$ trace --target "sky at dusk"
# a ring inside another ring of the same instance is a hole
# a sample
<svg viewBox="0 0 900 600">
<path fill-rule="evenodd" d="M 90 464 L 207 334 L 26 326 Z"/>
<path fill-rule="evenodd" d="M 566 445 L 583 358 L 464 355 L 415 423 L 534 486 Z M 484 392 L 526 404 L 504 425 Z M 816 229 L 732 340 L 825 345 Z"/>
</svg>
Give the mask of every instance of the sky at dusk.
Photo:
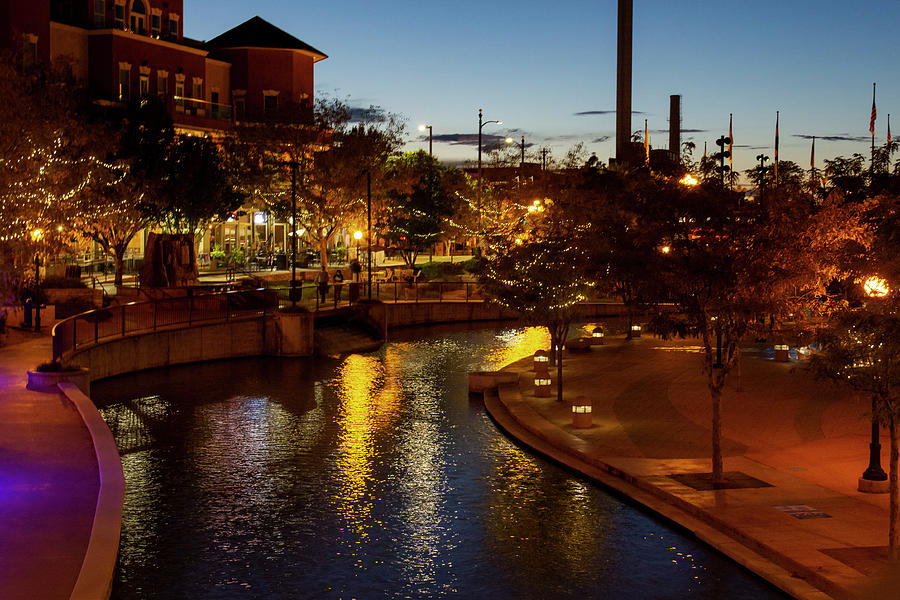
<svg viewBox="0 0 900 600">
<path fill-rule="evenodd" d="M 184 0 L 184 34 L 205 41 L 257 14 L 330 56 L 315 71 L 317 95 L 337 95 L 357 107 L 374 105 L 403 116 L 407 123 L 408 149 L 427 148 L 427 138 L 415 128 L 424 122 L 434 126 L 435 156 L 450 163 L 476 158 L 477 110 L 483 107 L 486 120 L 503 120 L 503 126 L 486 125 L 483 133 L 518 139 L 524 134 L 530 152 L 547 146 L 558 159 L 579 140 L 603 161 L 614 155 L 617 0 L 559 0 L 553 3 L 491 2 L 362 2 L 285 2 L 281 0 Z M 810 168 L 810 136 L 816 136 L 816 167 L 823 167 L 823 160 L 856 152 L 869 156 L 872 82 L 878 82 L 876 144 L 885 143 L 888 113 L 895 113 L 895 136 L 900 135 L 900 93 L 894 27 L 900 20 L 900 1 L 866 0 L 851 2 L 798 0 L 762 1 L 634 0 L 633 109 L 633 130 L 642 129 L 647 118 L 653 147 L 667 147 L 669 94 L 682 94 L 683 139 L 696 142 L 695 159 L 701 157 L 705 140 L 713 153 L 715 139 L 728 131 L 729 113 L 734 115 L 735 169 L 750 169 L 761 151 L 773 157 L 776 109 L 781 111 L 779 157 Z"/>
</svg>

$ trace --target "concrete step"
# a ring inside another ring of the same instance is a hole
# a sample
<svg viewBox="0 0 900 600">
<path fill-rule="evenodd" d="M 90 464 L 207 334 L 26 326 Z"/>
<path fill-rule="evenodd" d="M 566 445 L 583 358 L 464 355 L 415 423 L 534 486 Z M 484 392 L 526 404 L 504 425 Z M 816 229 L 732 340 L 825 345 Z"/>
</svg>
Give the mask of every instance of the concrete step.
<svg viewBox="0 0 900 600">
<path fill-rule="evenodd" d="M 315 351 L 316 355 L 336 355 L 374 350 L 381 346 L 382 341 L 361 328 L 348 324 L 340 324 L 316 329 L 314 333 Z"/>
</svg>

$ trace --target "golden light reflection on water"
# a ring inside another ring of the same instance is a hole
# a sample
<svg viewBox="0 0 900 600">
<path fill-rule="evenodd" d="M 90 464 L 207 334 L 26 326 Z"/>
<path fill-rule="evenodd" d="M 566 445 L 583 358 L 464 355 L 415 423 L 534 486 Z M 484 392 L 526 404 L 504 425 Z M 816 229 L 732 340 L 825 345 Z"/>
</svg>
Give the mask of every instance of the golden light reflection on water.
<svg viewBox="0 0 900 600">
<path fill-rule="evenodd" d="M 498 340 L 503 342 L 504 346 L 492 349 L 487 355 L 488 370 L 495 370 L 518 360 L 531 356 L 539 349 L 550 349 L 550 335 L 545 327 L 526 327 L 526 328 L 510 330 L 497 336 Z"/>
</svg>

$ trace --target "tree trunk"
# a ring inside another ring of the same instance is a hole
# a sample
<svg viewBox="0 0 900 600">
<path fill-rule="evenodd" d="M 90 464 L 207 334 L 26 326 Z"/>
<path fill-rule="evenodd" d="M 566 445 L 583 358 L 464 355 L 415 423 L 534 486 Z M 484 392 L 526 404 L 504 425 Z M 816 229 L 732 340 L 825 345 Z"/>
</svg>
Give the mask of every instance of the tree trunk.
<svg viewBox="0 0 900 600">
<path fill-rule="evenodd" d="M 557 399 L 559 403 L 563 403 L 563 362 L 561 358 L 557 362 Z"/>
<path fill-rule="evenodd" d="M 627 308 L 628 320 L 627 331 L 625 340 L 629 340 L 633 339 L 632 333 L 633 319 L 633 312 L 630 303 Z"/>
<path fill-rule="evenodd" d="M 558 332 L 556 326 L 548 326 L 548 330 L 550 331 L 551 339 L 551 348 L 549 354 L 550 362 L 550 366 L 553 366 L 557 364 Z"/>
<path fill-rule="evenodd" d="M 890 507 L 889 512 L 889 556 L 892 561 L 896 561 L 900 556 L 900 532 L 898 528 L 900 524 L 900 507 L 898 507 L 898 452 L 898 435 L 896 418 L 893 414 L 889 417 L 890 451 L 889 484 Z"/>
<path fill-rule="evenodd" d="M 712 473 L 714 486 L 724 483 L 724 478 L 723 461 L 721 443 L 721 424 L 722 420 L 721 415 L 721 389 L 711 388 L 711 393 L 713 413 L 712 422 Z"/>
<path fill-rule="evenodd" d="M 327 269 L 328 265 L 327 252 L 327 238 L 323 238 L 319 240 L 319 248 L 321 264 Z"/>
<path fill-rule="evenodd" d="M 124 259 L 125 247 L 116 247 L 114 251 L 115 267 L 115 273 L 114 282 L 116 286 L 120 286 L 123 284 L 124 264 Z"/>
</svg>

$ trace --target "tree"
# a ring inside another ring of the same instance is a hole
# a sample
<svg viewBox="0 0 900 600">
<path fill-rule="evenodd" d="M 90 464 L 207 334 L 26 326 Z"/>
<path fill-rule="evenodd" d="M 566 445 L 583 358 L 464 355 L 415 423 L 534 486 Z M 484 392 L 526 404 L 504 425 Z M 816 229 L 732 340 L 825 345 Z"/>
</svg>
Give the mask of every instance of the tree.
<svg viewBox="0 0 900 600">
<path fill-rule="evenodd" d="M 519 245 L 515 245 L 485 263 L 480 279 L 486 296 L 492 302 L 520 313 L 525 320 L 547 328 L 551 338 L 551 365 L 557 365 L 557 399 L 562 403 L 562 348 L 566 340 L 570 326 L 578 314 L 577 304 L 587 299 L 588 282 L 583 273 L 583 263 L 580 251 L 564 235 L 550 235 Z"/>
<path fill-rule="evenodd" d="M 423 151 L 417 151 L 390 158 L 386 166 L 386 197 L 389 203 L 386 213 L 386 228 L 385 239 L 399 248 L 405 263 L 411 268 L 415 266 L 418 254 L 433 246 L 446 228 L 446 220 L 458 212 L 461 202 L 460 191 L 466 188 L 466 178 L 458 169 L 441 165 L 438 161 Z"/>
<path fill-rule="evenodd" d="M 900 315 L 897 311 L 896 298 L 884 298 L 869 303 L 865 309 L 843 312 L 834 322 L 822 345 L 823 353 L 813 356 L 813 365 L 818 373 L 847 384 L 854 389 L 867 394 L 872 398 L 874 422 L 888 428 L 890 441 L 889 476 L 889 553 L 892 560 L 900 559 L 900 504 L 898 500 L 898 427 L 900 423 Z"/>
</svg>

